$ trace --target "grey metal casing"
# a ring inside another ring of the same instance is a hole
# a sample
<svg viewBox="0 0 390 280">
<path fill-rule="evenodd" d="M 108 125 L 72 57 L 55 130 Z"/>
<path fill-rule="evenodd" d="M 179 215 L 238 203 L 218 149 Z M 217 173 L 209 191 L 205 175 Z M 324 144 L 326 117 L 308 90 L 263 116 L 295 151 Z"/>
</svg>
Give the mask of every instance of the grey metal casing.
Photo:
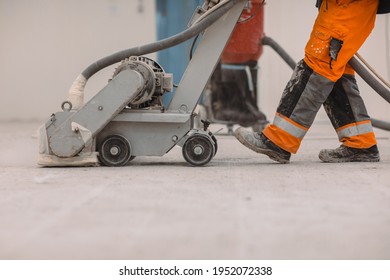
<svg viewBox="0 0 390 280">
<path fill-rule="evenodd" d="M 142 90 L 144 81 L 142 77 L 138 72 L 131 70 L 125 70 L 120 73 L 104 88 L 79 110 L 74 113 L 57 127 L 54 131 L 48 130 L 48 137 L 49 145 L 53 154 L 59 157 L 71 157 L 77 155 L 92 139 L 111 120 Z"/>
<path fill-rule="evenodd" d="M 130 141 L 132 156 L 162 156 L 177 144 L 182 145 L 185 141 L 188 134 L 194 127 L 193 113 L 204 88 L 216 65 L 224 48 L 247 1 L 240 0 L 223 16 L 205 31 L 176 91 L 169 105 L 166 110 L 148 109 L 125 109 L 126 105 L 141 91 L 144 82 L 142 75 L 132 70 L 125 70 L 117 75 L 112 81 L 78 111 L 65 113 L 59 119 L 47 124 L 47 138 L 51 153 L 60 158 L 73 157 L 82 152 L 83 148 L 91 141 L 96 140 L 97 147 L 107 136 L 120 134 Z"/>
<path fill-rule="evenodd" d="M 108 135 L 121 135 L 127 138 L 131 144 L 132 156 L 162 156 L 176 145 L 184 142 L 183 140 L 193 128 L 193 112 L 204 89 L 208 80 L 217 64 L 225 46 L 245 5 L 246 1 L 244 0 L 237 3 L 231 10 L 205 31 L 199 44 L 166 111 L 162 112 L 155 110 L 124 110 L 107 125 L 97 137 L 97 147 Z"/>
<path fill-rule="evenodd" d="M 190 131 L 193 126 L 192 122 L 192 118 L 190 114 L 185 114 L 163 113 L 157 110 L 137 110 L 137 111 L 125 109 L 100 132 L 97 137 L 97 147 L 107 137 L 111 135 L 121 135 L 128 139 L 131 145 L 131 152 L 132 156 L 161 156 L 165 154 L 177 144 L 181 139 L 185 135 Z"/>
</svg>

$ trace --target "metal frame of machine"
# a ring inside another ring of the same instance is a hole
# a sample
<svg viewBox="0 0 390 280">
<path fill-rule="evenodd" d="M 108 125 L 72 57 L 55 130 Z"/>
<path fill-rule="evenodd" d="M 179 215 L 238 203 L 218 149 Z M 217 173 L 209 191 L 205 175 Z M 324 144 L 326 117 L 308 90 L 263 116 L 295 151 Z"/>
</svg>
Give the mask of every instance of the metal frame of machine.
<svg viewBox="0 0 390 280">
<path fill-rule="evenodd" d="M 67 101 L 62 104 L 62 111 L 53 114 L 50 118 L 40 129 L 40 154 L 38 164 L 44 166 L 95 166 L 101 164 L 108 166 L 123 166 L 135 157 L 142 156 L 161 156 L 167 153 L 176 145 L 182 146 L 183 157 L 192 166 L 202 166 L 208 163 L 215 155 L 217 151 L 217 141 L 213 134 L 207 130 L 207 121 L 202 129 L 194 128 L 194 111 L 203 90 L 218 61 L 223 50 L 246 3 L 246 0 L 237 0 L 230 10 L 204 31 L 198 46 L 169 105 L 165 109 L 160 99 L 163 93 L 172 89 L 172 76 L 164 71 L 162 67 L 155 62 L 143 56 L 133 56 L 121 62 L 108 84 L 88 102 L 79 108 L 73 110 L 71 102 Z"/>
</svg>

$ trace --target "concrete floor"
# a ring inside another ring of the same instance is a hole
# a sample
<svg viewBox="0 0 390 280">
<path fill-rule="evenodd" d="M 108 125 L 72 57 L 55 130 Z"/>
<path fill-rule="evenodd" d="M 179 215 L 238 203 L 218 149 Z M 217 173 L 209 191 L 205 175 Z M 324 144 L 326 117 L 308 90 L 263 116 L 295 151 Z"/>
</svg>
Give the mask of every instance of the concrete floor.
<svg viewBox="0 0 390 280">
<path fill-rule="evenodd" d="M 1 126 L 0 153 L 0 259 L 390 259 L 390 133 L 376 130 L 382 161 L 378 163 L 323 164 L 317 156 L 320 149 L 337 147 L 338 143 L 329 122 L 316 122 L 305 139 L 299 152 L 289 165 L 279 165 L 262 156 L 249 151 L 231 136 L 218 135 L 219 152 L 206 167 L 191 168 L 183 159 L 180 148 L 176 147 L 163 157 L 136 158 L 129 166 L 118 168 L 101 167 L 89 168 L 41 168 L 36 165 L 38 140 L 32 137 L 40 124 L 36 122 L 2 122 Z M 211 125 L 211 131 L 218 130 L 218 125 Z"/>
</svg>

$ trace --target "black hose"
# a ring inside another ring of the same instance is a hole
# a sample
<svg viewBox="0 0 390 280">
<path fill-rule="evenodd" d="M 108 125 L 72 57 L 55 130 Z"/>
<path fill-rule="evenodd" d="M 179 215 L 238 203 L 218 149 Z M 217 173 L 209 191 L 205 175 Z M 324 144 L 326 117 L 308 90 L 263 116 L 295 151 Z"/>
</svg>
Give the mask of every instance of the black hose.
<svg viewBox="0 0 390 280">
<path fill-rule="evenodd" d="M 377 128 L 384 130 L 390 131 L 390 122 L 387 122 L 371 118 L 372 125 Z"/>
<path fill-rule="evenodd" d="M 278 53 L 281 58 L 288 64 L 290 68 L 294 70 L 296 65 L 296 63 L 292 57 L 275 41 L 271 38 L 266 36 L 262 38 L 262 44 L 265 45 L 269 46 L 277 53 Z"/>
<path fill-rule="evenodd" d="M 349 62 L 349 63 L 364 81 L 389 103 L 390 103 L 390 90 L 389 90 L 379 82 L 358 60 L 358 59 L 354 57 L 353 56 Z"/>
<path fill-rule="evenodd" d="M 86 80 L 87 80 L 96 73 L 104 68 L 121 61 L 131 56 L 138 56 L 152 53 L 169 48 L 184 42 L 194 37 L 202 32 L 216 21 L 233 7 L 239 0 L 232 0 L 216 10 L 196 24 L 178 34 L 162 40 L 144 45 L 120 51 L 113 54 L 100 59 L 87 67 L 81 74 Z"/>
</svg>

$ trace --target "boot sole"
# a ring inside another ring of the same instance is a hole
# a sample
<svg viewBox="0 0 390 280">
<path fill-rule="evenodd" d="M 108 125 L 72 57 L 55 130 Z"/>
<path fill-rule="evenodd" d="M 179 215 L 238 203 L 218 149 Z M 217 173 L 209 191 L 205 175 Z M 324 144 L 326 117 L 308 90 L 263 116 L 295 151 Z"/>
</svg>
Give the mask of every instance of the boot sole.
<svg viewBox="0 0 390 280">
<path fill-rule="evenodd" d="M 333 158 L 325 156 L 321 154 L 319 154 L 319 159 L 325 163 L 338 163 L 357 162 L 380 162 L 380 157 L 378 156 L 358 156 L 346 158 Z"/>
<path fill-rule="evenodd" d="M 286 164 L 290 162 L 290 161 L 277 156 L 273 150 L 260 148 L 248 142 L 240 135 L 235 133 L 234 136 L 235 134 L 236 139 L 246 147 L 255 152 L 258 153 L 266 155 L 272 160 L 273 160 L 282 164 Z"/>
</svg>

